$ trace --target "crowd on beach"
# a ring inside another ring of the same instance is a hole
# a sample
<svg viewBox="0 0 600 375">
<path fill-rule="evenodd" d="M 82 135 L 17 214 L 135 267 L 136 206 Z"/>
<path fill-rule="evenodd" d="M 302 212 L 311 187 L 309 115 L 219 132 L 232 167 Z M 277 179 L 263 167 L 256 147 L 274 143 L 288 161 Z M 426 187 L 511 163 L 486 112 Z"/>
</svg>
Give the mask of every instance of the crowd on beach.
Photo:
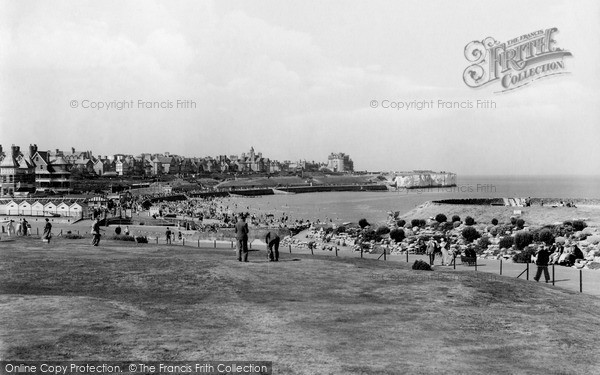
<svg viewBox="0 0 600 375">
<path fill-rule="evenodd" d="M 137 212 L 139 218 L 146 215 L 164 219 L 166 225 L 173 225 L 167 241 L 180 240 L 191 231 L 218 231 L 223 228 L 235 228 L 241 214 L 249 228 L 291 229 L 291 235 L 282 239 L 282 244 L 326 251 L 350 250 L 371 253 L 408 254 L 424 254 L 429 256 L 431 264 L 449 265 L 456 258 L 468 261 L 475 258 L 488 259 L 502 259 L 506 261 L 525 261 L 520 253 L 534 254 L 546 244 L 550 253 L 548 264 L 592 268 L 600 268 L 600 238 L 596 228 L 580 228 L 573 230 L 572 226 L 563 225 L 550 242 L 535 237 L 541 229 L 526 226 L 523 221 L 512 217 L 510 222 L 500 223 L 496 220 L 489 224 L 475 223 L 474 218 L 467 218 L 463 221 L 455 215 L 450 221 L 442 213 L 434 218 L 406 221 L 399 218 L 398 213 L 391 213 L 385 225 L 371 226 L 363 219 L 357 223 L 347 223 L 341 225 L 328 218 L 313 220 L 294 218 L 280 210 L 260 211 L 229 197 L 203 197 L 174 200 L 157 200 L 149 205 L 144 202 L 163 197 L 159 194 L 139 195 L 121 202 L 113 202 L 110 207 L 99 207 L 93 210 L 93 218 L 104 218 L 111 210 L 127 208 Z M 9 234 L 27 235 L 30 226 L 23 217 L 15 226 L 12 220 L 7 226 Z M 513 240 L 506 242 L 507 237 L 516 238 L 525 232 L 531 233 L 532 240 L 520 247 Z M 561 202 L 567 206 L 571 202 Z"/>
</svg>

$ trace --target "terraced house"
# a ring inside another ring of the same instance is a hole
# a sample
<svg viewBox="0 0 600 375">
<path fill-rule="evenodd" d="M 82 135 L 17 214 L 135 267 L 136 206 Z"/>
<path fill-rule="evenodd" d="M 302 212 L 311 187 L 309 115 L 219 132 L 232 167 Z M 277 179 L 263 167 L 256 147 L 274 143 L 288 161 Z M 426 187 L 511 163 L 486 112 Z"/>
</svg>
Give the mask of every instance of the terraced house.
<svg viewBox="0 0 600 375">
<path fill-rule="evenodd" d="M 26 196 L 35 190 L 35 178 L 34 171 L 35 167 L 31 161 L 27 157 L 21 153 L 19 146 L 12 145 L 9 154 L 4 155 L 0 146 L 0 154 L 2 158 L 0 165 L 0 196 Z"/>
</svg>

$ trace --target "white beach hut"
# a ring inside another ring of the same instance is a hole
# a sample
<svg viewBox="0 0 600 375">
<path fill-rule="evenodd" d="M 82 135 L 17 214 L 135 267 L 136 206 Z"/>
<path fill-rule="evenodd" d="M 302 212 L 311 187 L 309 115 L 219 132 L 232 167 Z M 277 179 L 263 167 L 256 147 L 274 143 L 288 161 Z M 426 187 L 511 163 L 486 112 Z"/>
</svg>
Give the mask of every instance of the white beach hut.
<svg viewBox="0 0 600 375">
<path fill-rule="evenodd" d="M 70 216 L 74 217 L 75 218 L 83 218 L 84 212 L 84 206 L 78 202 L 75 202 L 70 205 Z"/>
<path fill-rule="evenodd" d="M 48 213 L 55 214 L 56 212 L 56 210 L 57 206 L 55 202 L 49 201 L 44 206 L 44 211 L 47 215 Z"/>
<path fill-rule="evenodd" d="M 17 215 L 18 213 L 18 204 L 13 200 L 11 200 L 7 202 L 5 206 L 5 214 L 8 215 Z"/>
<path fill-rule="evenodd" d="M 43 216 L 44 214 L 44 206 L 42 202 L 36 201 L 31 206 L 31 211 L 33 216 Z"/>
<path fill-rule="evenodd" d="M 19 215 L 31 215 L 31 203 L 25 200 L 21 201 L 18 206 L 18 211 Z"/>
<path fill-rule="evenodd" d="M 56 208 L 56 213 L 61 215 L 62 216 L 70 216 L 70 207 L 68 203 L 63 201 L 64 202 L 59 203 Z"/>
</svg>

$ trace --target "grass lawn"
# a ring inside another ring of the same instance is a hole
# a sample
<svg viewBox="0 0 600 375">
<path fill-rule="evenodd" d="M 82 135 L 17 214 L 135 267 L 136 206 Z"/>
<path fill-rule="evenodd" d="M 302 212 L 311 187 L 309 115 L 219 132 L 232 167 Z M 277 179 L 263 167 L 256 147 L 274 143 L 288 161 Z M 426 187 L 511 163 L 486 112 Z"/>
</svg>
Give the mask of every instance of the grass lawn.
<svg viewBox="0 0 600 375">
<path fill-rule="evenodd" d="M 58 240 L 49 245 L 33 238 L 10 241 L 0 241 L 0 320 L 0 358 L 15 360 L 230 360 L 273 361 L 275 374 L 510 373 L 600 373 L 600 298 L 550 288 L 543 284 L 469 271 L 456 274 L 410 270 L 407 264 L 359 259 L 282 254 L 280 263 L 268 263 L 264 252 L 250 252 L 250 263 L 238 263 L 232 250 L 187 248 L 103 241 L 100 247 L 91 247 L 87 240 Z"/>
</svg>

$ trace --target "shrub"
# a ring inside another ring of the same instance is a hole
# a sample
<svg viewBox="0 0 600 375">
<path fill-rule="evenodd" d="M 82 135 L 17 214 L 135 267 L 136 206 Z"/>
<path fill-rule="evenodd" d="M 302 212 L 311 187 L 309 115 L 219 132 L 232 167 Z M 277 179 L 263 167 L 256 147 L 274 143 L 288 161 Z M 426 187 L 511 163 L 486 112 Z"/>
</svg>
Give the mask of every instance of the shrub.
<svg viewBox="0 0 600 375">
<path fill-rule="evenodd" d="M 115 233 L 116 235 L 120 235 L 122 231 L 122 228 L 119 226 L 115 228 Z"/>
<path fill-rule="evenodd" d="M 587 225 L 584 221 L 579 220 L 575 220 L 572 224 L 574 232 L 575 231 L 581 231 L 588 226 Z"/>
<path fill-rule="evenodd" d="M 406 221 L 402 219 L 400 220 L 398 220 L 396 224 L 397 224 L 397 226 L 401 228 L 405 226 L 406 225 Z"/>
<path fill-rule="evenodd" d="M 555 236 L 553 234 L 551 230 L 547 228 L 544 228 L 538 232 L 538 239 L 543 242 L 547 245 L 551 245 L 554 241 Z"/>
<path fill-rule="evenodd" d="M 533 236 L 530 232 L 524 231 L 520 231 L 515 234 L 514 241 L 514 243 L 517 249 L 521 250 L 532 243 L 533 241 Z"/>
<path fill-rule="evenodd" d="M 63 238 L 70 239 L 81 239 L 84 237 L 78 234 L 74 234 L 70 232 L 69 232 L 63 236 L 65 237 Z"/>
<path fill-rule="evenodd" d="M 430 271 L 432 270 L 431 266 L 427 263 L 421 260 L 417 260 L 413 263 L 412 268 L 414 270 L 426 270 Z"/>
<path fill-rule="evenodd" d="M 397 242 L 401 242 L 405 237 L 405 233 L 404 230 L 400 229 L 394 229 L 390 231 L 390 238 L 395 241 Z"/>
<path fill-rule="evenodd" d="M 427 222 L 426 224 L 426 220 L 422 219 L 420 219 L 419 222 L 419 226 L 422 227 L 426 226 Z"/>
<path fill-rule="evenodd" d="M 465 225 L 470 226 L 474 225 L 475 224 L 475 220 L 472 217 L 468 216 L 465 219 Z"/>
<path fill-rule="evenodd" d="M 363 239 L 368 242 L 373 241 L 378 242 L 381 240 L 381 236 L 374 230 L 367 230 L 363 235 Z"/>
<path fill-rule="evenodd" d="M 377 227 L 376 233 L 380 236 L 390 233 L 390 229 L 386 226 L 382 226 L 378 228 Z"/>
<path fill-rule="evenodd" d="M 442 215 L 441 213 L 436 215 L 435 220 L 439 223 L 443 223 L 447 221 L 447 217 L 443 214 Z"/>
<path fill-rule="evenodd" d="M 493 226 L 495 227 L 490 228 L 489 232 L 490 234 L 491 235 L 495 237 L 499 232 L 499 227 L 497 226 Z"/>
<path fill-rule="evenodd" d="M 453 215 L 452 218 L 452 222 L 460 222 L 461 220 L 459 216 L 457 215 Z"/>
<path fill-rule="evenodd" d="M 527 247 L 527 248 L 522 251 L 522 252 L 518 253 L 513 256 L 513 262 L 518 263 L 530 263 L 531 261 L 531 256 L 536 254 L 535 253 L 535 249 L 531 247 Z"/>
<path fill-rule="evenodd" d="M 344 226 L 340 226 L 336 228 L 333 232 L 335 234 L 341 233 L 345 233 L 346 231 L 346 227 Z"/>
<path fill-rule="evenodd" d="M 471 227 L 467 227 L 462 230 L 462 236 L 469 242 L 471 242 L 480 237 L 480 235 L 478 231 L 475 228 Z"/>
<path fill-rule="evenodd" d="M 135 238 L 133 236 L 123 235 L 115 235 L 110 239 L 114 240 L 123 241 L 131 241 L 131 242 L 135 241 Z"/>
<path fill-rule="evenodd" d="M 478 241 L 478 246 L 483 250 L 487 249 L 487 248 L 491 243 L 491 242 L 488 236 L 482 236 Z"/>
<path fill-rule="evenodd" d="M 498 221 L 495 217 L 493 220 L 492 218 L 491 224 L 495 226 L 498 225 Z"/>
<path fill-rule="evenodd" d="M 524 225 L 525 225 L 525 221 L 522 219 L 520 218 L 516 220 L 516 223 L 515 223 L 518 229 L 523 229 Z"/>
<path fill-rule="evenodd" d="M 445 230 L 443 231 L 448 231 L 453 229 L 454 227 L 453 223 L 451 222 L 445 222 L 440 229 Z M 459 224 L 460 226 L 460 223 Z"/>
<path fill-rule="evenodd" d="M 412 219 L 411 222 L 411 227 L 419 227 L 420 225 L 420 220 L 418 219 Z"/>
<path fill-rule="evenodd" d="M 511 216 L 510 221 L 512 225 L 516 225 L 517 219 L 516 217 L 512 217 Z"/>
<path fill-rule="evenodd" d="M 138 243 L 148 243 L 148 240 L 146 236 L 137 236 L 136 238 L 135 236 L 135 241 Z"/>
<path fill-rule="evenodd" d="M 370 226 L 370 225 L 366 219 L 364 218 L 363 218 L 358 221 L 359 226 L 363 229 L 368 226 Z"/>
<path fill-rule="evenodd" d="M 507 249 L 512 247 L 514 243 L 514 240 L 512 236 L 505 236 L 501 238 L 499 242 L 499 246 L 501 249 L 505 248 Z"/>
</svg>

